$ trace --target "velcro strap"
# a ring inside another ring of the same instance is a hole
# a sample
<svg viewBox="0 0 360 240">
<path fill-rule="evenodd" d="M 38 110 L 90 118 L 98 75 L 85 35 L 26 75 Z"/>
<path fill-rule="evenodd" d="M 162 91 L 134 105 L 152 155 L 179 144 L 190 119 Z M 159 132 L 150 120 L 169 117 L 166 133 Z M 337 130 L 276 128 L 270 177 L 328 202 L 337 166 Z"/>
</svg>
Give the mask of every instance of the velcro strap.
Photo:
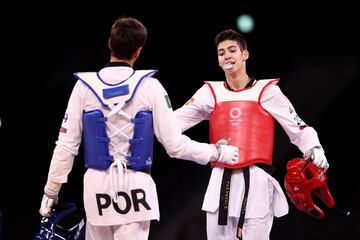
<svg viewBox="0 0 360 240">
<path fill-rule="evenodd" d="M 125 95 L 129 93 L 129 86 L 127 85 L 122 85 L 124 86 L 112 87 L 114 88 L 103 89 L 103 97 L 106 99 L 112 98 L 113 97 Z"/>
<path fill-rule="evenodd" d="M 129 142 L 131 144 L 138 144 L 143 142 L 143 138 L 136 138 L 134 139 L 130 139 Z"/>
<path fill-rule="evenodd" d="M 97 138 L 98 142 L 102 142 L 107 143 L 105 142 L 110 142 L 110 139 L 107 137 L 103 137 L 97 136 Z"/>
</svg>

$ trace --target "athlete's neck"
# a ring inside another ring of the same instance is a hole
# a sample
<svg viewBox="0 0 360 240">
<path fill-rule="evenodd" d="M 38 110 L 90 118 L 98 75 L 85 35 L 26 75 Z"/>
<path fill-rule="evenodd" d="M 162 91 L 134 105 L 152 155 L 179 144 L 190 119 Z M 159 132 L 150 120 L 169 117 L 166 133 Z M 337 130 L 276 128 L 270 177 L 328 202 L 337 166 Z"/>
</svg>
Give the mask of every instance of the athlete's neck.
<svg viewBox="0 0 360 240">
<path fill-rule="evenodd" d="M 252 78 L 251 78 L 246 74 L 243 76 L 239 76 L 235 78 L 227 77 L 226 81 L 227 83 L 227 84 L 231 90 L 239 90 L 244 88 L 248 86 L 249 82 L 251 82 Z"/>
</svg>

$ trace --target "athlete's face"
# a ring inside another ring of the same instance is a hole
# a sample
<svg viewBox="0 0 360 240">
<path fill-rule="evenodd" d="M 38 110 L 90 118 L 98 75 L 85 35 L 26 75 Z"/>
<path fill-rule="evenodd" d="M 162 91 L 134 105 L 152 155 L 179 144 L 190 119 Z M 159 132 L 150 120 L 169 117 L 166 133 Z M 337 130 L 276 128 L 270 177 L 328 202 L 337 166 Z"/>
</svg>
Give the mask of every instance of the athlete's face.
<svg viewBox="0 0 360 240">
<path fill-rule="evenodd" d="M 224 41 L 219 43 L 217 49 L 218 59 L 219 65 L 225 72 L 236 71 L 243 66 L 244 61 L 247 60 L 248 56 L 248 51 L 246 50 L 241 51 L 240 47 L 239 46 L 236 41 L 232 40 L 226 40 Z"/>
</svg>

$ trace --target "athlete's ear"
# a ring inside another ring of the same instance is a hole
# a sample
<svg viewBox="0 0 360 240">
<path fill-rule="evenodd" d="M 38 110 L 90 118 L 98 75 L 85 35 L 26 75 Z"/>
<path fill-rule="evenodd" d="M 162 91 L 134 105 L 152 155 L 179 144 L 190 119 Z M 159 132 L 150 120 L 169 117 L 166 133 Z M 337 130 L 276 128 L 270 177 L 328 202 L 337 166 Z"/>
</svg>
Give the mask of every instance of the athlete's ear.
<svg viewBox="0 0 360 240">
<path fill-rule="evenodd" d="M 111 39 L 109 37 L 108 44 L 108 48 L 111 50 L 112 49 L 111 44 Z"/>
<path fill-rule="evenodd" d="M 133 57 L 137 59 L 140 55 L 140 53 L 142 49 L 142 47 L 139 47 L 134 53 Z"/>
<path fill-rule="evenodd" d="M 248 59 L 249 58 L 249 54 L 248 50 L 244 50 L 242 51 L 243 57 L 243 59 L 244 61 Z"/>
</svg>

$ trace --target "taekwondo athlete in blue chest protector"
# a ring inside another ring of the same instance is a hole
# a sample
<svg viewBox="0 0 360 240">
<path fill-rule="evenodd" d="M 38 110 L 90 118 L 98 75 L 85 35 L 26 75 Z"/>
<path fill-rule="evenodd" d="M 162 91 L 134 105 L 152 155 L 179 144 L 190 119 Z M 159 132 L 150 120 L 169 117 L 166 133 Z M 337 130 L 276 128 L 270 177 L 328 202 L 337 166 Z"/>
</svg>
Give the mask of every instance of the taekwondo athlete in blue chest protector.
<svg viewBox="0 0 360 240">
<path fill-rule="evenodd" d="M 111 61 L 98 72 L 83 72 L 75 73 L 77 81 L 71 94 L 53 154 L 39 214 L 49 216 L 53 205 L 57 202 L 60 189 L 63 183 L 67 182 L 68 175 L 71 170 L 81 142 L 83 138 L 85 163 L 87 170 L 84 177 L 84 191 L 83 196 L 87 222 L 85 235 L 87 240 L 112 239 L 120 240 L 148 239 L 151 220 L 159 220 L 159 210 L 156 186 L 150 174 L 153 154 L 153 135 L 155 135 L 171 157 L 191 160 L 201 164 L 206 164 L 212 160 L 234 165 L 237 161 L 238 147 L 222 144 L 209 144 L 196 142 L 181 134 L 166 91 L 160 83 L 154 76 L 157 70 L 134 70 L 133 65 L 138 58 L 147 38 L 147 30 L 143 24 L 134 18 L 120 17 L 112 24 L 108 45 L 111 52 Z"/>
</svg>

